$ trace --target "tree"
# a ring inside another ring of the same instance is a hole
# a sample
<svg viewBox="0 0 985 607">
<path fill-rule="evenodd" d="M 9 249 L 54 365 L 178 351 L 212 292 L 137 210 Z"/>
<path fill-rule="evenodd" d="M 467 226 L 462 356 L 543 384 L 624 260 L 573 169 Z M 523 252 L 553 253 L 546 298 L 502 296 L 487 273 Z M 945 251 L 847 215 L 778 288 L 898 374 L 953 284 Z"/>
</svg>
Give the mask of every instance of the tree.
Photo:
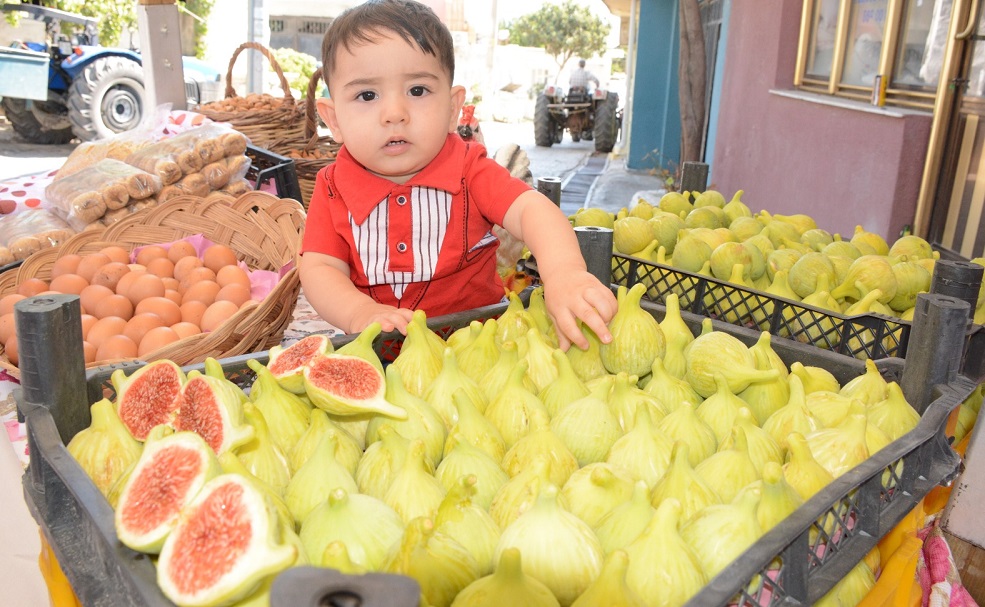
<svg viewBox="0 0 985 607">
<path fill-rule="evenodd" d="M 509 32 L 508 42 L 528 47 L 543 48 L 553 57 L 561 70 L 573 56 L 590 57 L 602 53 L 606 47 L 606 40 L 610 32 L 610 25 L 592 14 L 587 7 L 576 4 L 571 0 L 566 0 L 561 4 L 545 4 L 536 12 L 521 17 L 504 25 Z"/>
<path fill-rule="evenodd" d="M 119 46 L 121 33 L 126 29 L 132 32 L 137 32 L 136 2 L 132 0 L 52 0 L 44 4 L 53 8 L 94 18 L 99 21 L 98 30 L 101 46 Z M 196 16 L 195 30 L 196 38 L 195 44 L 196 54 L 201 58 L 204 54 L 203 42 L 207 29 L 206 22 L 215 0 L 184 0 L 178 3 L 178 9 Z M 18 12 L 9 12 L 8 21 L 14 22 L 18 17 Z M 72 25 L 63 23 L 62 27 L 67 30 Z M 20 3 L 13 0 L 8 0 L 8 3 Z"/>
</svg>

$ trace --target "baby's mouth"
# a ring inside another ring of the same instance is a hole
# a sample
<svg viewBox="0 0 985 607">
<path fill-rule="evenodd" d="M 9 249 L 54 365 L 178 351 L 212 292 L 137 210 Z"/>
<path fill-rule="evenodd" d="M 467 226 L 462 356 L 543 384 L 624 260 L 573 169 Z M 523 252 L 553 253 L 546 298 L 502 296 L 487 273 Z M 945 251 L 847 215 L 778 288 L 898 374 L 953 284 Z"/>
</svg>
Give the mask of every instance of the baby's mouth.
<svg viewBox="0 0 985 607">
<path fill-rule="evenodd" d="M 407 141 L 402 139 L 395 139 L 388 141 L 386 145 L 389 147 L 390 146 L 405 144 L 407 143 Z"/>
</svg>

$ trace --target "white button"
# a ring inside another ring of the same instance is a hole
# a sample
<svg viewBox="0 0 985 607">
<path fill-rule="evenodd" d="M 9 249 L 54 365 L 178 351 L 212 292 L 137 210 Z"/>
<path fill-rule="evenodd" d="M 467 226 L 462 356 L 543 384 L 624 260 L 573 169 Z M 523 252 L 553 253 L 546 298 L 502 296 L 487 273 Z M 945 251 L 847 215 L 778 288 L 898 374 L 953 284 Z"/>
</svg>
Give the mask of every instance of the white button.
<svg viewBox="0 0 985 607">
<path fill-rule="evenodd" d="M 405 252 L 407 250 L 407 246 L 405 243 L 401 242 L 396 245 L 396 247 L 397 251 L 401 253 Z"/>
<path fill-rule="evenodd" d="M 397 201 L 398 205 L 402 206 L 406 204 L 407 201 L 406 197 L 401 195 L 402 196 L 398 196 Z"/>
</svg>

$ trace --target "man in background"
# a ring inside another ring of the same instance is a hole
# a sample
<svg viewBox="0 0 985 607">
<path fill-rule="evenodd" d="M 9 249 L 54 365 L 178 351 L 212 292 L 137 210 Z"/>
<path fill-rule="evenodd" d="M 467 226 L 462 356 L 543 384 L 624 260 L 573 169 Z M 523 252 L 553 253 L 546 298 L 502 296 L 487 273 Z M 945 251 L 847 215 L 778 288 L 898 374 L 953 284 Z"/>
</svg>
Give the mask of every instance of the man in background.
<svg viewBox="0 0 985 607">
<path fill-rule="evenodd" d="M 569 80 L 569 89 L 574 89 L 577 87 L 587 90 L 589 82 L 594 82 L 596 89 L 600 86 L 598 78 L 585 68 L 586 62 L 583 58 L 578 61 L 578 68 L 571 73 Z"/>
</svg>

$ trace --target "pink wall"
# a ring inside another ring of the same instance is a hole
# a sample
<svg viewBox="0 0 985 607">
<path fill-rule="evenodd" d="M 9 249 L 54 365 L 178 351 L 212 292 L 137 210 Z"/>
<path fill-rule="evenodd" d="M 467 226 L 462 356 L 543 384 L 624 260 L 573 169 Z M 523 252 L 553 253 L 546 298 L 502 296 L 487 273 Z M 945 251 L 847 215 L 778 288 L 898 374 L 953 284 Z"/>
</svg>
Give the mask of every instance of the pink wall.
<svg viewBox="0 0 985 607">
<path fill-rule="evenodd" d="M 745 191 L 743 199 L 750 208 L 784 214 L 805 213 L 814 217 L 822 228 L 849 236 L 857 223 L 892 242 L 905 224 L 912 224 L 930 129 L 931 112 L 896 112 L 892 115 L 870 112 L 867 104 L 846 100 L 849 109 L 771 94 L 770 89 L 792 91 L 802 5 L 801 0 L 745 0 L 732 1 L 717 139 L 712 166 L 713 186 L 728 195 L 740 188 Z"/>
</svg>

